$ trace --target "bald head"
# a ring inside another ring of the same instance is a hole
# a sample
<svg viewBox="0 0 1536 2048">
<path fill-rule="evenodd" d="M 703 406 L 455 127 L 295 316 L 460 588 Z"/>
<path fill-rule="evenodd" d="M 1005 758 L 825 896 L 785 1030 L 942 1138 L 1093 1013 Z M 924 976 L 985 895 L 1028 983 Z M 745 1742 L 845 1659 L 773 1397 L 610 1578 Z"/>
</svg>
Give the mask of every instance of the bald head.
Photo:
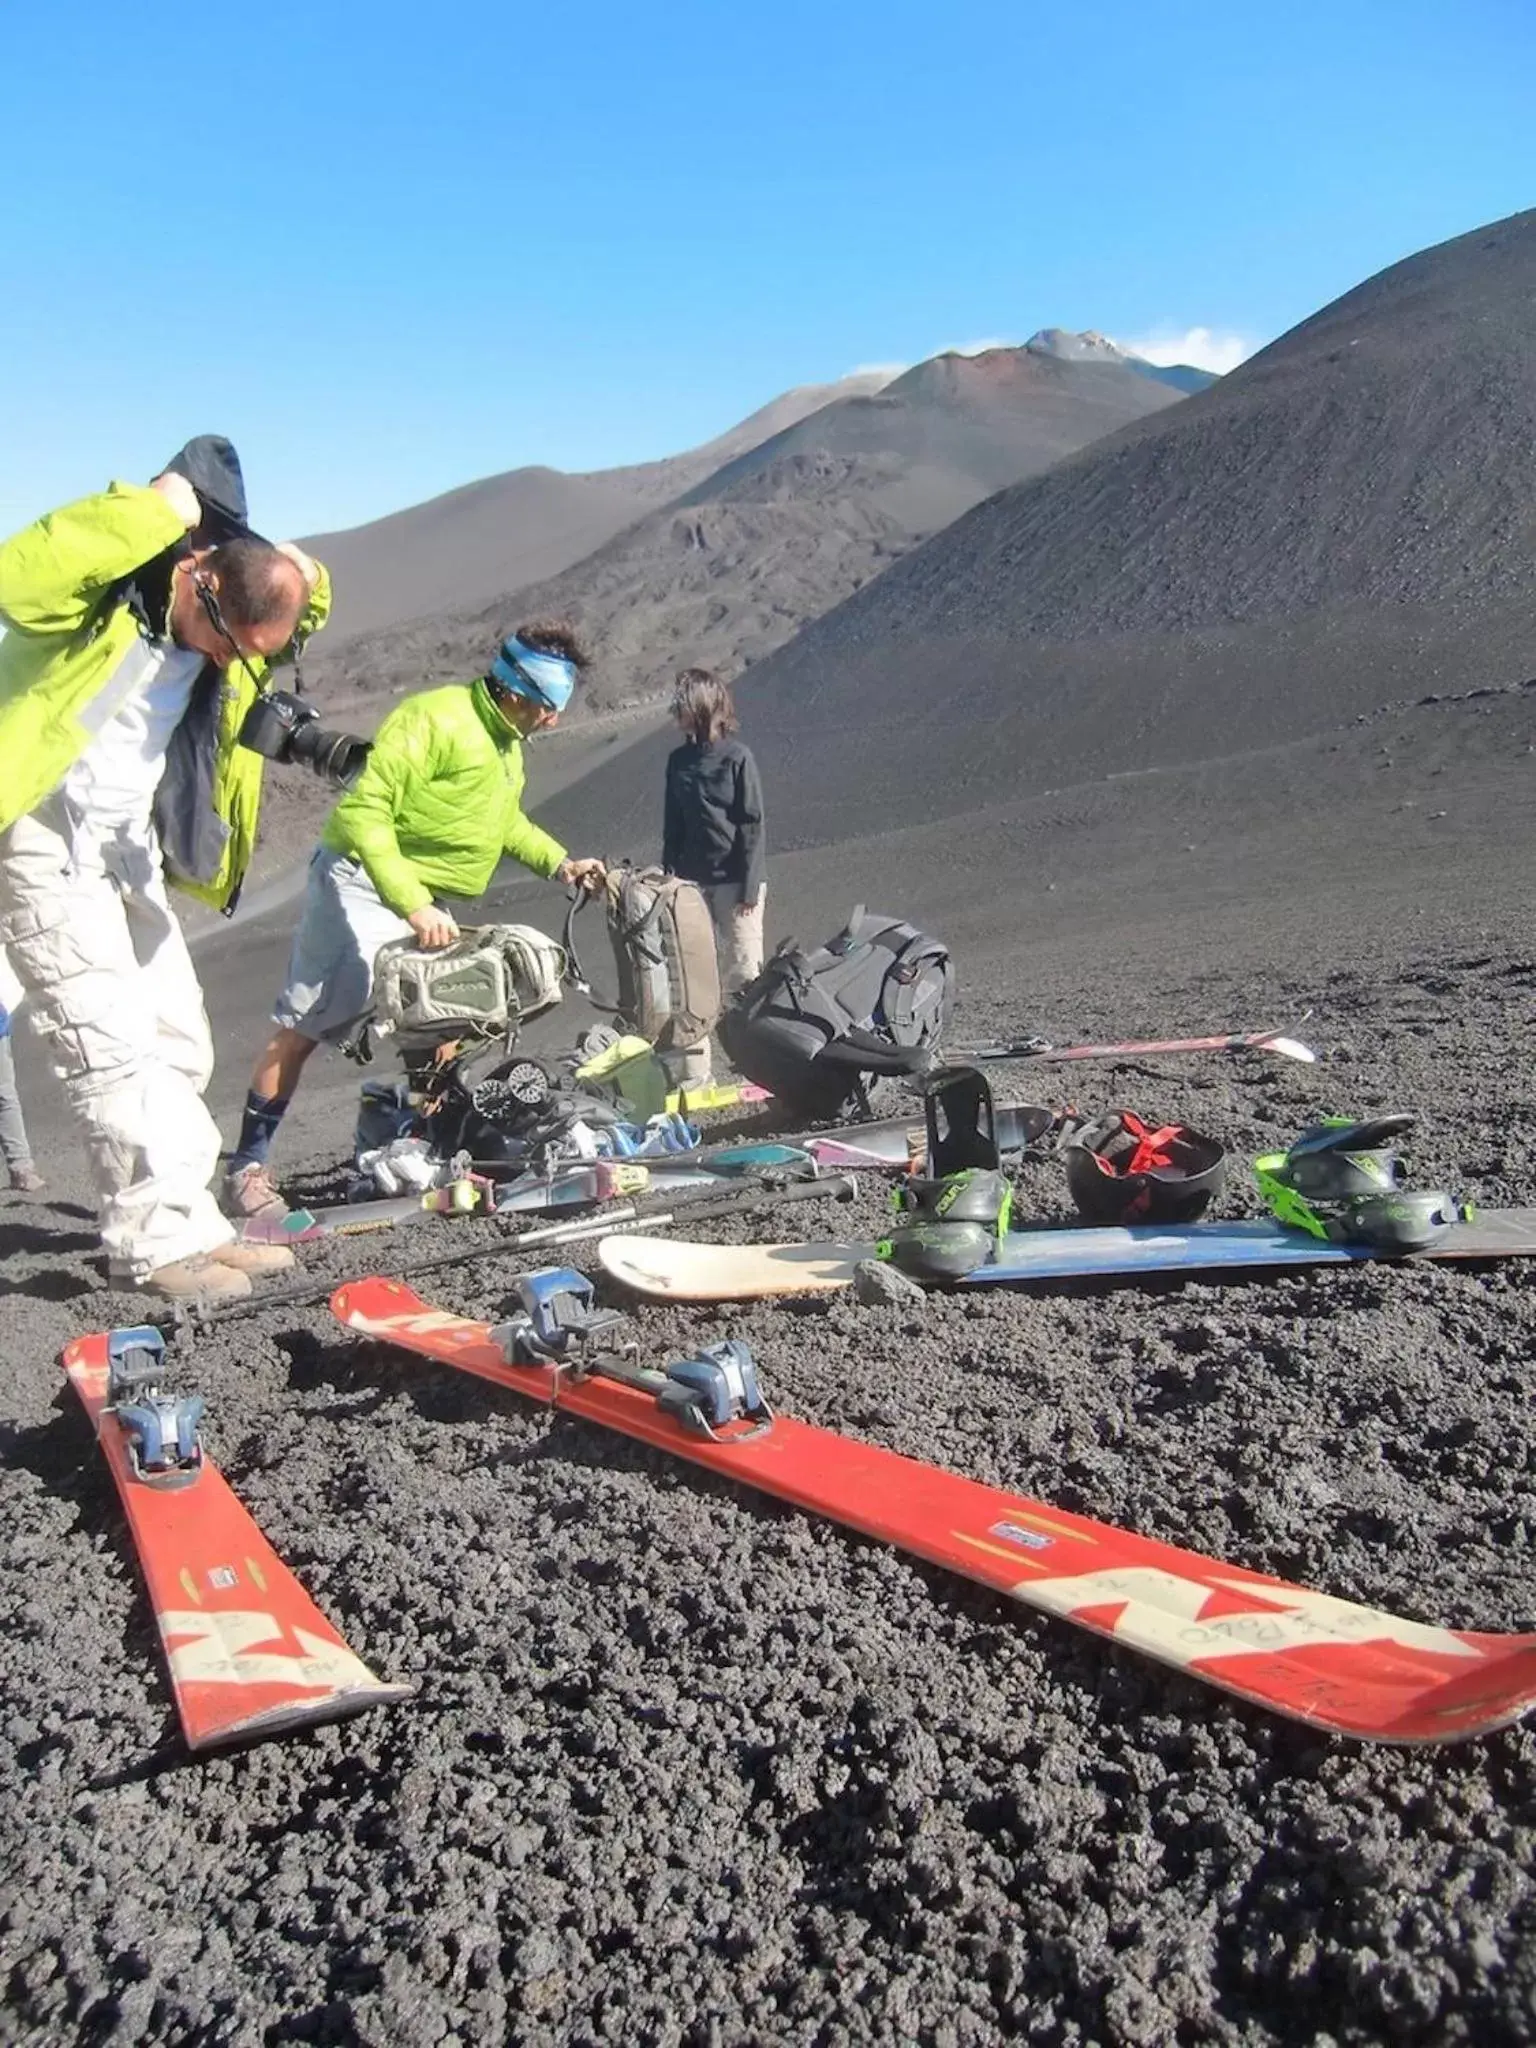
<svg viewBox="0 0 1536 2048">
<path fill-rule="evenodd" d="M 171 628 L 176 641 L 223 665 L 231 659 L 231 641 L 240 653 L 251 657 L 275 655 L 293 636 L 309 595 L 305 574 L 290 556 L 268 542 L 246 536 L 211 550 L 199 551 L 180 563 L 174 582 L 171 609 Z M 216 626 L 200 589 L 212 600 L 224 630 Z"/>
</svg>

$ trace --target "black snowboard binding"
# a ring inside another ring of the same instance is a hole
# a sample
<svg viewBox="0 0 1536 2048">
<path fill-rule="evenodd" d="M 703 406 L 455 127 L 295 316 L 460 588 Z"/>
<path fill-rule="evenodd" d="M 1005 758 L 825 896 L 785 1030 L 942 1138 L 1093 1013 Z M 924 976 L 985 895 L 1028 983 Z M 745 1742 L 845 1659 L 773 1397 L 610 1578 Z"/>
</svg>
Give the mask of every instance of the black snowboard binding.
<svg viewBox="0 0 1536 2048">
<path fill-rule="evenodd" d="M 906 1178 L 893 1198 L 901 1219 L 878 1249 L 880 1256 L 914 1279 L 934 1281 L 960 1279 L 986 1262 L 1008 1225 L 1012 1189 L 1000 1169 L 992 1092 L 986 1077 L 974 1067 L 937 1068 L 923 1080 L 926 1142 L 926 1174 Z"/>
<path fill-rule="evenodd" d="M 1007 1230 L 1013 1192 L 1003 1172 L 987 1167 L 967 1167 L 940 1177 L 909 1177 L 893 1197 L 900 1219 L 878 1248 L 878 1255 L 911 1277 L 931 1281 L 959 1280 L 993 1257 L 998 1241 Z"/>
<path fill-rule="evenodd" d="M 972 1167 L 995 1170 L 1001 1167 L 992 1090 L 987 1077 L 974 1066 L 954 1066 L 935 1069 L 922 1081 L 925 1113 L 927 1175 L 937 1180 Z"/>
</svg>

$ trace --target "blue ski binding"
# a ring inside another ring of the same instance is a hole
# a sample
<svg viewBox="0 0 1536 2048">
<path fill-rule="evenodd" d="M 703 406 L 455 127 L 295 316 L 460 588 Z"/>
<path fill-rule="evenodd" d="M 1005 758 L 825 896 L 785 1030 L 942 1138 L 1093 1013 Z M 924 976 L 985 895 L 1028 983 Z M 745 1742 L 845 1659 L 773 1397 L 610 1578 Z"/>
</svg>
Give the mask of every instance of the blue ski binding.
<svg viewBox="0 0 1536 2048">
<path fill-rule="evenodd" d="M 657 1396 L 658 1406 L 689 1429 L 717 1441 L 733 1424 L 744 1423 L 752 1426 L 733 1432 L 729 1441 L 741 1441 L 765 1433 L 772 1425 L 773 1413 L 759 1391 L 755 1361 L 748 1345 L 741 1339 L 725 1339 L 705 1347 L 694 1357 L 669 1364 Z"/>
<path fill-rule="evenodd" d="M 109 1334 L 107 1409 L 122 1432 L 134 1478 L 142 1483 L 169 1491 L 192 1484 L 202 1472 L 203 1452 L 199 1433 L 205 1405 L 200 1395 L 174 1396 L 159 1391 L 166 1347 L 162 1333 L 151 1325 L 115 1330 Z"/>
<path fill-rule="evenodd" d="M 632 1346 L 627 1353 L 599 1350 L 596 1341 L 626 1320 L 620 1312 L 596 1306 L 593 1282 L 570 1267 L 549 1267 L 519 1276 L 515 1289 L 516 1311 L 491 1329 L 490 1336 L 511 1364 L 563 1366 L 577 1376 L 594 1374 L 620 1381 L 654 1396 L 660 1408 L 688 1429 L 717 1441 L 743 1441 L 770 1429 L 774 1413 L 760 1394 L 752 1352 L 742 1340 L 729 1339 L 706 1347 L 695 1357 L 669 1364 L 663 1373 L 636 1365 Z"/>
<path fill-rule="evenodd" d="M 519 1276 L 515 1290 L 517 1309 L 507 1321 L 498 1325 L 490 1332 L 511 1364 L 563 1362 L 571 1354 L 589 1351 L 597 1338 L 625 1320 L 618 1311 L 596 1308 L 593 1283 L 577 1270 L 567 1267 L 548 1267 Z"/>
</svg>

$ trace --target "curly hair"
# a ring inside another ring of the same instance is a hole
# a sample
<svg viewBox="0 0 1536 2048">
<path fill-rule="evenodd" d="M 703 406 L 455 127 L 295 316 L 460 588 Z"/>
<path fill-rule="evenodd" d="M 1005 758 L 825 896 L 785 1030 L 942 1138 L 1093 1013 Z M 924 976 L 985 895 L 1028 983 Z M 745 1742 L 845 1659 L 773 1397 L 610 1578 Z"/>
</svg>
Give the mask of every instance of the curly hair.
<svg viewBox="0 0 1536 2048">
<path fill-rule="evenodd" d="M 591 664 L 591 652 L 574 623 L 564 618 L 538 618 L 519 625 L 514 628 L 515 637 L 532 651 L 556 656 L 569 661 L 580 671 L 585 671 Z"/>
<path fill-rule="evenodd" d="M 671 714 L 701 746 L 738 730 L 738 721 L 730 688 L 714 671 L 695 667 L 682 670 L 677 675 L 671 702 Z"/>
</svg>

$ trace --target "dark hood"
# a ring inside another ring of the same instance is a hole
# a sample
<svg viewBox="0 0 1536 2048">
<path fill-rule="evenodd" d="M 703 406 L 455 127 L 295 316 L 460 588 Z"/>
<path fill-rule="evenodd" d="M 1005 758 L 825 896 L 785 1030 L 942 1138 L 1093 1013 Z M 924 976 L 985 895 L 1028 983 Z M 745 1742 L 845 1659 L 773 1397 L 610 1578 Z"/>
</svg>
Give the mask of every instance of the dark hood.
<svg viewBox="0 0 1536 2048">
<path fill-rule="evenodd" d="M 166 632 L 171 579 L 176 564 L 190 549 L 213 547 L 239 537 L 261 538 L 248 523 L 248 504 L 239 457 L 232 443 L 220 435 L 204 435 L 193 438 L 162 467 L 185 478 L 197 492 L 204 516 L 196 528 L 114 586 L 114 598 L 128 603 L 146 631 L 159 638 Z"/>
<path fill-rule="evenodd" d="M 164 465 L 166 471 L 182 475 L 194 488 L 205 511 L 202 523 L 188 537 L 193 546 L 212 546 L 237 537 L 256 536 L 248 521 L 248 504 L 239 457 L 232 443 L 222 436 L 204 435 L 193 438 Z"/>
</svg>

